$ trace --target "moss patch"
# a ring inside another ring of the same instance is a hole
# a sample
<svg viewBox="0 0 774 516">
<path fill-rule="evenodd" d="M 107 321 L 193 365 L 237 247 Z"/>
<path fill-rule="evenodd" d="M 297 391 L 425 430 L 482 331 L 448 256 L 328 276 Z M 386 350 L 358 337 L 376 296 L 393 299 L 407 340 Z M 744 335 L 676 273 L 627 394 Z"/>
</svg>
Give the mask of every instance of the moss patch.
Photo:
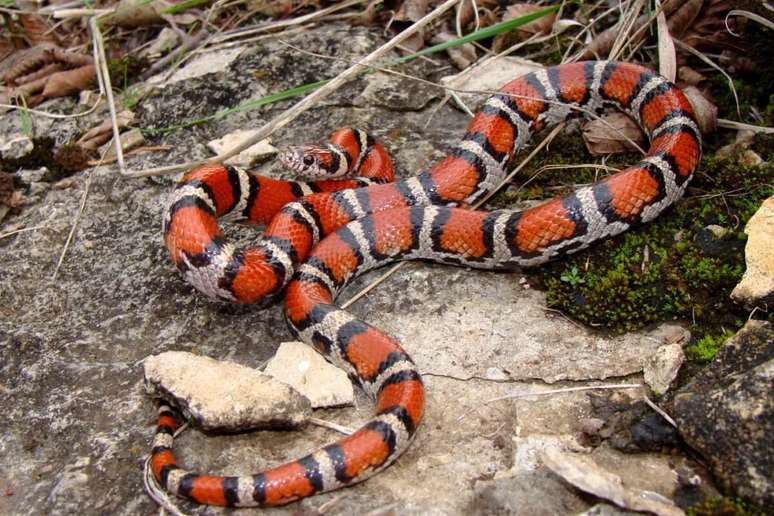
<svg viewBox="0 0 774 516">
<path fill-rule="evenodd" d="M 532 283 L 547 291 L 547 303 L 583 323 L 615 332 L 631 331 L 663 320 L 682 319 L 693 323 L 694 342 L 688 349 L 689 358 L 698 361 L 711 360 L 728 335 L 747 321 L 748 313 L 730 300 L 729 294 L 744 273 L 744 225 L 766 198 L 774 194 L 774 166 L 767 164 L 760 166 L 744 165 L 733 159 L 722 160 L 706 156 L 689 188 L 686 198 L 657 220 L 599 244 L 586 251 L 533 270 Z M 527 199 L 543 199 L 565 194 L 575 189 L 579 183 L 590 183 L 608 174 L 594 169 L 544 169 L 545 164 L 577 164 L 589 161 L 583 142 L 577 135 L 562 137 L 551 146 L 553 151 L 547 159 L 531 165 L 520 173 L 523 181 L 543 169 L 532 182 L 520 190 L 501 193 L 491 202 L 494 207 L 510 206 Z M 620 168 L 637 161 L 637 155 L 621 155 L 608 159 L 607 165 Z M 754 147 L 767 160 L 772 153 L 772 138 L 763 138 Z"/>
<path fill-rule="evenodd" d="M 725 497 L 721 498 L 714 498 L 708 499 L 697 505 L 688 509 L 685 513 L 689 516 L 763 516 L 767 513 L 738 498 L 733 499 Z"/>
</svg>

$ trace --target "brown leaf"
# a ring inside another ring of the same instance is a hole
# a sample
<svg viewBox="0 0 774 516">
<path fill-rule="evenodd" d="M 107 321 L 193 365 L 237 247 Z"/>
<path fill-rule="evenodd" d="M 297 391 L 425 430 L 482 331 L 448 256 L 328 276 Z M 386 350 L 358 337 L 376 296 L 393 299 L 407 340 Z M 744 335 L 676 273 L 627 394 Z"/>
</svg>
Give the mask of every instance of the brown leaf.
<svg viewBox="0 0 774 516">
<path fill-rule="evenodd" d="M 33 46 L 44 43 L 50 43 L 56 45 L 60 43 L 59 39 L 54 32 L 51 25 L 42 16 L 32 13 L 19 13 L 19 19 L 22 26 L 31 46 Z"/>
<path fill-rule="evenodd" d="M 15 207 L 18 202 L 19 198 L 14 189 L 14 174 L 4 172 L 0 172 L 0 205 L 3 205 L 11 207 Z"/>
<path fill-rule="evenodd" d="M 112 136 L 112 123 L 109 117 L 97 126 L 91 129 L 78 139 L 76 143 L 87 150 L 96 150 L 102 144 L 109 140 Z M 126 110 L 116 114 L 116 120 L 119 130 L 132 123 L 135 117 L 133 112 Z"/>
<path fill-rule="evenodd" d="M 556 13 L 551 13 L 535 20 L 506 33 L 501 34 L 494 38 L 492 45 L 492 51 L 498 52 L 535 34 L 546 34 L 550 32 L 556 19 Z M 515 4 L 508 7 L 502 17 L 502 21 L 506 21 L 533 13 L 546 7 L 532 4 Z"/>
<path fill-rule="evenodd" d="M 399 22 L 408 22 L 412 23 L 417 21 L 423 17 L 427 13 L 428 5 L 427 0 L 405 0 L 396 14 L 395 13 L 394 21 Z"/>
<path fill-rule="evenodd" d="M 678 68 L 678 77 L 680 81 L 686 85 L 695 86 L 702 82 L 702 81 L 706 80 L 706 77 L 692 68 L 686 65 L 684 65 Z"/>
<path fill-rule="evenodd" d="M 120 0 L 115 12 L 103 19 L 106 23 L 118 25 L 122 27 L 135 28 L 163 22 L 162 13 L 172 5 L 163 0 L 153 0 L 149 2 L 146 0 Z"/>
<path fill-rule="evenodd" d="M 475 46 L 469 43 L 457 47 L 447 49 L 447 52 L 454 63 L 459 69 L 464 70 L 474 62 L 476 61 L 477 56 Z M 456 36 L 449 32 L 444 31 L 435 35 L 432 39 L 432 44 L 438 44 L 447 42 L 457 38 Z"/>
<path fill-rule="evenodd" d="M 683 91 L 693 107 L 700 129 L 704 135 L 712 132 L 716 129 L 718 108 L 703 95 L 699 89 L 694 86 L 688 86 Z"/>
<path fill-rule="evenodd" d="M 44 97 L 53 97 L 64 96 L 79 92 L 90 87 L 96 79 L 95 65 L 86 65 L 72 70 L 57 72 L 50 76 L 43 91 Z"/>
<path fill-rule="evenodd" d="M 586 124 L 583 129 L 583 138 L 590 153 L 596 156 L 634 151 L 638 149 L 629 140 L 641 145 L 645 142 L 645 138 L 639 126 L 630 118 L 622 113 L 615 112 L 605 115 L 599 119 L 595 119 Z"/>
</svg>

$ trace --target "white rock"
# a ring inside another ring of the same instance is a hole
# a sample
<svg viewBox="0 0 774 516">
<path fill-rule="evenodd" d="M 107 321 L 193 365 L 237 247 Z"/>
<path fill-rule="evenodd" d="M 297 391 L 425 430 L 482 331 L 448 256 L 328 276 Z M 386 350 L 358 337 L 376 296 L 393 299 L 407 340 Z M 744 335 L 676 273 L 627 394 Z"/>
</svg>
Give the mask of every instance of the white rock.
<svg viewBox="0 0 774 516">
<path fill-rule="evenodd" d="M 149 78 L 146 82 L 154 84 L 164 82 L 168 84 L 223 71 L 245 50 L 244 46 L 213 51 L 202 54 L 190 61 L 184 67 L 177 71 L 166 81 L 164 81 L 165 72 Z"/>
<path fill-rule="evenodd" d="M 257 370 L 227 361 L 220 361 L 186 352 L 170 351 L 147 358 L 144 363 L 145 386 L 148 393 L 165 399 L 181 410 L 186 417 L 192 420 L 204 430 L 236 431 L 257 428 L 290 428 L 298 426 L 306 422 L 311 412 L 309 401 L 288 385 L 273 379 Z"/>
<path fill-rule="evenodd" d="M 505 56 L 488 58 L 458 74 L 442 78 L 441 83 L 454 89 L 487 92 L 498 90 L 507 83 L 525 74 L 545 68 L 541 64 L 521 58 Z M 456 96 L 471 110 L 489 97 L 490 93 L 461 93 L 457 92 Z"/>
<path fill-rule="evenodd" d="M 685 356 L 681 345 L 676 343 L 660 346 L 646 363 L 643 369 L 644 377 L 645 381 L 656 394 L 660 395 L 667 391 L 669 387 L 676 377 L 682 365 L 685 361 Z"/>
<path fill-rule="evenodd" d="M 745 232 L 748 236 L 745 251 L 746 270 L 740 282 L 731 293 L 731 298 L 739 303 L 750 306 L 768 302 L 774 297 L 774 195 L 763 202 L 761 206 L 748 222 L 745 228 Z"/>
<path fill-rule="evenodd" d="M 309 399 L 313 408 L 352 405 L 354 401 L 354 393 L 352 384 L 345 372 L 326 361 L 322 356 L 309 346 L 302 342 L 283 342 L 274 357 L 269 361 L 264 372 L 274 378 L 291 386 Z"/>
<path fill-rule="evenodd" d="M 0 154 L 2 154 L 3 159 L 19 159 L 25 157 L 33 150 L 34 146 L 33 141 L 27 136 L 19 134 L 13 136 L 2 142 L 0 149 Z"/>
<path fill-rule="evenodd" d="M 244 168 L 249 168 L 275 155 L 279 150 L 272 145 L 270 139 L 264 139 L 225 161 L 226 164 Z M 218 155 L 233 148 L 240 144 L 244 141 L 256 134 L 257 130 L 237 130 L 218 139 L 208 142 L 208 147 Z"/>
</svg>

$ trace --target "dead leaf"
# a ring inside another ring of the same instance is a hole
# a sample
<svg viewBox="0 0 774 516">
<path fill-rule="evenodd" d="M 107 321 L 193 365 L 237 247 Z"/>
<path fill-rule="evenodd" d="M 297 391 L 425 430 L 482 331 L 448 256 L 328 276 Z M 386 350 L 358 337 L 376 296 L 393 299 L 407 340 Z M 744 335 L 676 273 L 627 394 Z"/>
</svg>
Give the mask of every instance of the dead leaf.
<svg viewBox="0 0 774 516">
<path fill-rule="evenodd" d="M 76 69 L 58 72 L 50 76 L 43 91 L 43 96 L 48 97 L 53 97 L 64 96 L 79 92 L 90 87 L 96 79 L 96 70 L 94 65 L 87 65 Z"/>
<path fill-rule="evenodd" d="M 684 65 L 679 67 L 678 72 L 678 77 L 681 82 L 687 85 L 696 86 L 702 82 L 706 80 L 706 77 L 692 68 L 686 65 Z"/>
<path fill-rule="evenodd" d="M 634 121 L 623 113 L 613 112 L 588 122 L 583 128 L 582 134 L 588 150 L 593 155 L 598 156 L 639 150 L 629 140 L 641 145 L 645 142 L 645 137 L 640 128 Z"/>
<path fill-rule="evenodd" d="M 665 13 L 661 10 L 656 18 L 658 47 L 659 67 L 660 74 L 673 82 L 675 81 L 677 68 L 676 51 L 668 26 Z M 656 0 L 656 7 L 658 10 L 661 6 L 660 1 Z"/>
<path fill-rule="evenodd" d="M 110 118 L 106 118 L 102 123 L 86 132 L 78 139 L 76 143 L 83 148 L 89 150 L 95 150 L 101 145 L 109 140 L 112 136 L 112 123 Z M 132 111 L 126 110 L 116 114 L 116 122 L 120 130 L 134 122 L 135 116 Z"/>
<path fill-rule="evenodd" d="M 513 31 L 501 34 L 494 38 L 491 49 L 495 52 L 499 52 L 516 43 L 524 40 L 535 34 L 549 34 L 556 19 L 556 13 L 550 13 L 544 16 L 517 28 Z M 506 21 L 533 13 L 544 9 L 546 7 L 532 4 L 520 4 L 509 5 L 501 20 Z"/>
<path fill-rule="evenodd" d="M 29 42 L 31 47 L 43 43 L 48 43 L 56 45 L 60 43 L 59 39 L 53 30 L 53 26 L 48 23 L 42 16 L 32 13 L 19 13 L 19 19 L 20 23 Z"/>
<path fill-rule="evenodd" d="M 105 23 L 112 24 L 128 28 L 135 28 L 164 22 L 162 16 L 163 12 L 172 5 L 164 0 L 153 0 L 149 2 L 146 0 L 120 0 L 116 8 L 115 12 L 103 18 Z"/>
<path fill-rule="evenodd" d="M 693 108 L 695 113 L 700 130 L 704 134 L 708 134 L 715 131 L 717 124 L 717 118 L 718 110 L 717 106 L 706 98 L 696 86 L 687 86 L 683 91 Z"/>
<path fill-rule="evenodd" d="M 457 68 L 463 70 L 469 67 L 472 63 L 476 61 L 477 57 L 475 46 L 469 43 L 467 43 L 457 47 L 447 49 L 447 52 Z M 431 41 L 434 44 L 438 44 L 447 42 L 457 38 L 455 35 L 449 32 L 444 31 L 434 35 Z"/>
</svg>

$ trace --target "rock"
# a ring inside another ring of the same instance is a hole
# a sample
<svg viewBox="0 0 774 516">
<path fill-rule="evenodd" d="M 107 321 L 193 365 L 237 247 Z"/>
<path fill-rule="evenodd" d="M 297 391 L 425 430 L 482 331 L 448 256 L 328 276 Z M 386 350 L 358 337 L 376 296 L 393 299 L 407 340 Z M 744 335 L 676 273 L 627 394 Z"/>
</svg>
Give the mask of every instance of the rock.
<svg viewBox="0 0 774 516">
<path fill-rule="evenodd" d="M 264 373 L 292 387 L 310 400 L 312 408 L 352 405 L 354 401 L 354 392 L 352 383 L 345 372 L 329 363 L 314 349 L 302 342 L 283 342 L 280 346 L 275 355 L 266 366 Z"/>
<path fill-rule="evenodd" d="M 505 56 L 488 58 L 454 76 L 443 77 L 440 83 L 463 92 L 454 92 L 456 97 L 460 99 L 468 109 L 473 110 L 489 97 L 490 93 L 482 93 L 498 90 L 508 82 L 528 73 L 545 68 L 539 63 L 516 57 Z M 471 93 L 464 93 L 464 91 L 471 91 Z"/>
<path fill-rule="evenodd" d="M 748 236 L 745 252 L 746 270 L 740 282 L 731 293 L 731 299 L 748 307 L 770 303 L 774 300 L 774 195 L 763 202 L 760 208 L 749 220 L 745 228 L 745 232 Z"/>
<path fill-rule="evenodd" d="M 201 54 L 191 60 L 182 68 L 176 71 L 168 80 L 164 81 L 165 71 L 148 79 L 146 82 L 151 84 L 164 82 L 166 84 L 174 83 L 224 71 L 228 66 L 244 52 L 245 47 L 237 47 L 233 48 L 227 48 Z"/>
<path fill-rule="evenodd" d="M 163 398 L 181 410 L 185 417 L 194 421 L 196 425 L 207 431 L 238 431 L 259 428 L 292 428 L 304 424 L 310 415 L 311 408 L 308 400 L 289 386 L 253 369 L 232 362 L 220 361 L 186 352 L 169 351 L 147 358 L 144 363 L 144 377 L 146 390 L 150 395 Z"/>
<path fill-rule="evenodd" d="M 34 150 L 34 145 L 32 139 L 24 135 L 17 134 L 4 141 L 0 147 L 0 154 L 4 160 L 18 160 L 23 158 L 30 154 Z"/>
<path fill-rule="evenodd" d="M 397 111 L 417 111 L 423 108 L 434 98 L 439 97 L 438 88 L 432 88 L 425 84 L 381 72 L 377 72 L 366 76 L 367 84 L 359 96 L 354 99 L 353 104 L 360 107 L 375 105 Z"/>
<path fill-rule="evenodd" d="M 610 501 L 621 507 L 638 511 L 649 511 L 661 516 L 681 516 L 685 514 L 671 500 L 655 492 L 642 490 L 626 486 L 620 476 L 600 466 L 588 455 L 573 453 L 567 453 L 554 449 L 547 449 L 543 455 L 543 461 L 552 471 L 569 483 L 586 492 Z"/>
<path fill-rule="evenodd" d="M 681 436 L 688 444 L 704 456 L 717 479 L 729 490 L 752 501 L 761 507 L 774 507 L 774 479 L 771 474 L 774 469 L 774 404 L 772 397 L 774 382 L 774 325 L 769 322 L 751 320 L 733 337 L 727 341 L 714 360 L 691 383 L 680 390 L 675 398 L 675 416 Z"/>
<path fill-rule="evenodd" d="M 238 154 L 226 160 L 225 163 L 231 165 L 243 168 L 250 168 L 269 159 L 277 153 L 278 149 L 271 144 L 271 140 L 267 138 L 249 147 Z M 232 149 L 257 133 L 257 130 L 248 129 L 246 130 L 237 130 L 225 135 L 218 139 L 208 142 L 207 145 L 215 154 L 220 154 Z"/>
<path fill-rule="evenodd" d="M 574 514 L 584 509 L 587 505 L 575 493 L 552 474 L 545 468 L 541 468 L 536 471 L 517 474 L 485 481 L 477 481 L 474 486 L 474 498 L 467 514 L 484 514 L 537 516 L 548 516 L 558 514 Z M 536 504 L 535 500 L 540 500 L 541 504 Z"/>
<path fill-rule="evenodd" d="M 603 439 L 614 449 L 630 453 L 671 450 L 678 446 L 677 430 L 643 401 L 633 399 L 622 393 L 606 393 L 589 394 L 593 416 L 604 421 L 604 425 L 595 433 L 585 433 L 591 444 L 599 444 Z"/>
<path fill-rule="evenodd" d="M 658 348 L 645 365 L 643 370 L 645 382 L 649 385 L 655 394 L 660 395 L 666 392 L 676 377 L 685 359 L 681 344 L 668 344 Z"/>
</svg>

